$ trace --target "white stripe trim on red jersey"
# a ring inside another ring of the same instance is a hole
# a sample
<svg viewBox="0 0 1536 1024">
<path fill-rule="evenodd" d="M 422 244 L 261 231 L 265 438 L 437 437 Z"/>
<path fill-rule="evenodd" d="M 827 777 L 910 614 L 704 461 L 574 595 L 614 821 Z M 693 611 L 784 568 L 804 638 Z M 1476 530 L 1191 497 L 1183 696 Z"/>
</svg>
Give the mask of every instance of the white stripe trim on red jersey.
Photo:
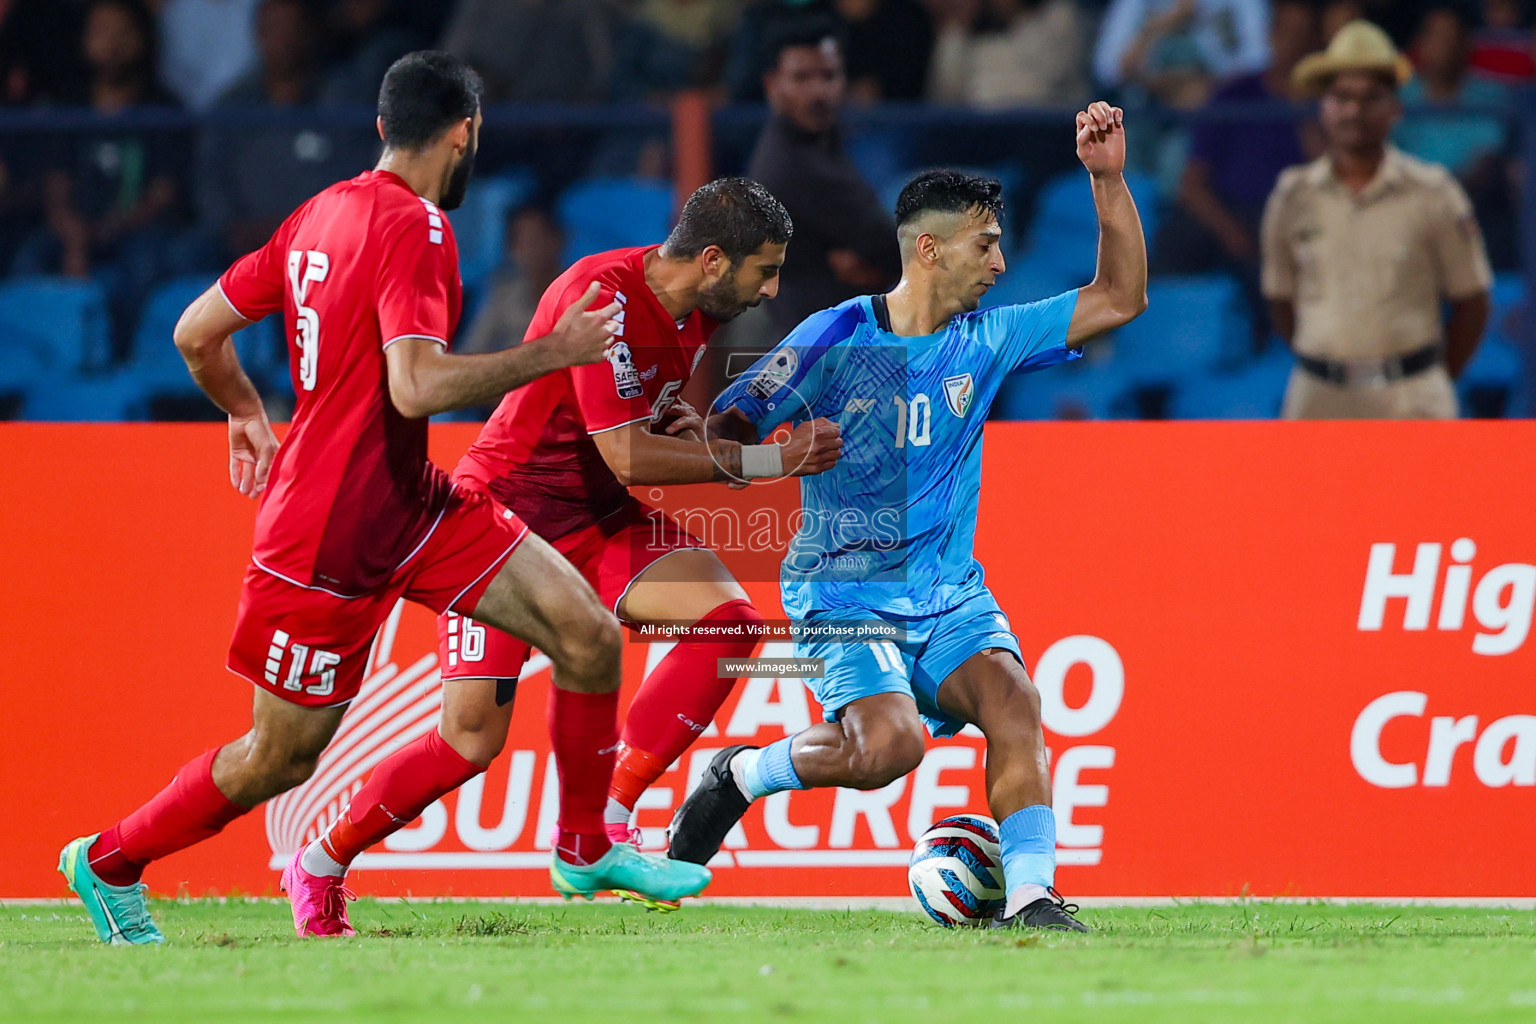
<svg viewBox="0 0 1536 1024">
<path fill-rule="evenodd" d="M 417 334 L 403 334 L 390 339 L 382 344 L 381 351 L 387 348 L 398 341 L 409 339 L 415 339 L 426 340 L 437 344 L 446 350 L 449 344 L 443 339 L 437 337 Z"/>
<path fill-rule="evenodd" d="M 418 544 L 396 567 L 393 572 L 397 572 L 412 560 L 432 536 L 446 512 L 449 503 L 457 490 L 457 486 L 450 483 L 449 501 L 445 501 L 444 505 L 426 534 Z"/>
<path fill-rule="evenodd" d="M 367 593 L 350 595 L 342 594 L 317 585 L 306 585 L 262 564 L 253 554 L 251 560 L 252 564 L 258 569 L 283 581 L 302 589 L 322 592 L 334 597 L 344 600 L 355 600 L 367 596 Z"/>
<path fill-rule="evenodd" d="M 215 280 L 215 286 L 219 293 L 231 310 L 238 316 L 252 323 L 257 322 L 257 319 L 246 315 L 232 302 L 223 288 L 221 280 Z"/>
<path fill-rule="evenodd" d="M 588 431 L 588 436 L 592 436 L 602 433 L 607 432 L 640 422 L 650 421 L 653 416 L 649 413 L 631 420 L 609 427 Z"/>
<path fill-rule="evenodd" d="M 475 587 L 486 575 L 499 568 L 506 561 L 525 538 L 531 529 L 525 523 L 523 529 L 504 552 L 462 590 L 455 597 L 449 605 L 450 611 L 467 592 Z"/>
<path fill-rule="evenodd" d="M 317 585 L 306 585 L 264 565 L 253 554 L 251 558 L 252 564 L 262 571 L 292 585 L 308 590 L 319 591 L 343 600 L 354 600 L 371 595 L 367 592 L 353 595 L 342 594 Z M 416 556 L 435 532 L 447 510 L 447 502 L 444 506 L 425 535 L 415 548 L 392 570 L 392 574 L 398 572 Z M 450 492 L 450 497 L 457 488 L 453 487 Z"/>
</svg>

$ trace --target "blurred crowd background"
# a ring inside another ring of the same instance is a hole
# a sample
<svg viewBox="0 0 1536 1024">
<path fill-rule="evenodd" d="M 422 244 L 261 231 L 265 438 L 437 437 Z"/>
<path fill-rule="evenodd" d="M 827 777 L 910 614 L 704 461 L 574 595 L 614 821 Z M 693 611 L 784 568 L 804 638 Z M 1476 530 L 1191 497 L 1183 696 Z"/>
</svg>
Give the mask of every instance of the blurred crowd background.
<svg viewBox="0 0 1536 1024">
<path fill-rule="evenodd" d="M 1322 152 L 1311 104 L 1291 90 L 1290 69 L 1348 20 L 1364 17 L 1383 27 L 1416 66 L 1393 143 L 1452 170 L 1471 197 L 1495 271 L 1492 320 L 1477 357 L 1459 382 L 1464 416 L 1506 416 L 1526 413 L 1523 347 L 1522 197 L 1530 172 L 1521 150 L 1536 103 L 1536 37 L 1530 0 L 689 0 L 0 0 L 0 417 L 38 419 L 205 419 L 219 414 L 193 390 L 169 339 L 177 314 L 236 256 L 262 243 L 279 221 L 311 194 L 374 163 L 373 104 L 384 69 L 408 50 L 435 46 L 466 57 L 486 80 L 485 122 L 470 201 L 453 215 L 469 302 L 460 347 L 484 350 L 517 340 L 541 288 L 578 255 L 662 239 L 689 173 L 745 173 L 765 129 L 764 78 L 777 59 L 773 41 L 812 17 L 837 29 L 847 83 L 831 114 L 841 152 L 887 208 L 910 172 L 939 164 L 986 170 L 1005 182 L 1009 267 L 989 302 L 1026 301 L 1087 282 L 1096 241 L 1088 185 L 1073 155 L 1071 111 L 1104 96 L 1127 108 L 1133 187 L 1148 227 L 1153 277 L 1150 313 L 1073 367 L 1017 379 L 993 414 L 1007 418 L 1271 417 L 1277 414 L 1291 358 L 1268 330 L 1258 295 L 1258 217 L 1280 171 Z M 289 385 L 278 323 L 241 332 L 241 356 L 280 414 Z M 816 272 L 874 284 L 880 258 L 840 263 L 841 244 L 823 240 Z M 732 328 L 732 344 L 758 343 L 784 328 L 759 315 Z M 790 263 L 816 248 L 811 224 L 790 246 Z"/>
</svg>

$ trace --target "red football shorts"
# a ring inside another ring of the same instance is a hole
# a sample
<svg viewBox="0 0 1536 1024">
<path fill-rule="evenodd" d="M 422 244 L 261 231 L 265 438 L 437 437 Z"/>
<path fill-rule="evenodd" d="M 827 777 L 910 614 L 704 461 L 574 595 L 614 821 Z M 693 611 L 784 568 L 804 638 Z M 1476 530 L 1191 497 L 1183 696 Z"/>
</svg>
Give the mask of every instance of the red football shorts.
<svg viewBox="0 0 1536 1024">
<path fill-rule="evenodd" d="M 588 527 L 568 534 L 551 543 L 593 587 L 603 604 L 617 614 L 617 608 L 633 581 L 653 563 L 678 550 L 705 546 L 662 512 L 632 498 L 622 510 Z M 439 662 L 444 680 L 470 678 L 516 679 L 530 654 L 529 644 L 489 626 L 482 626 L 454 611 L 441 615 L 438 621 Z"/>
<path fill-rule="evenodd" d="M 428 539 L 383 587 L 361 596 L 346 598 L 286 580 L 252 564 L 245 575 L 228 662 L 228 669 L 290 702 L 306 707 L 331 707 L 350 703 L 361 686 L 372 641 L 400 598 L 417 602 L 440 614 L 451 610 L 472 612 L 499 569 L 527 533 L 528 526 L 483 491 L 458 486 Z"/>
</svg>

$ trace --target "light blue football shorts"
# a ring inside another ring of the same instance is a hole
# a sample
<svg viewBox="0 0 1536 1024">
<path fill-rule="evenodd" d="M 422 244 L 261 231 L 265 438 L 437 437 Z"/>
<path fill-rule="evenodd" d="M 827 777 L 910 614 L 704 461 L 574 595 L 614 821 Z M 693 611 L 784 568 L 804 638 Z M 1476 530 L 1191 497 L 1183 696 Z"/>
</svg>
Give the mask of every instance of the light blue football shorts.
<svg viewBox="0 0 1536 1024">
<path fill-rule="evenodd" d="M 972 655 L 987 649 L 1005 649 L 1023 664 L 1019 644 L 992 593 L 985 588 L 955 607 L 932 616 L 909 618 L 883 614 L 815 611 L 802 623 L 813 626 L 818 620 L 841 621 L 878 618 L 905 629 L 905 641 L 847 642 L 809 640 L 795 643 L 796 658 L 825 658 L 825 677 L 804 680 L 824 710 L 826 721 L 836 721 L 842 708 L 860 698 L 883 693 L 900 693 L 912 696 L 932 736 L 943 737 L 955 735 L 966 723 L 947 715 L 938 706 L 938 690 L 943 681 Z"/>
</svg>

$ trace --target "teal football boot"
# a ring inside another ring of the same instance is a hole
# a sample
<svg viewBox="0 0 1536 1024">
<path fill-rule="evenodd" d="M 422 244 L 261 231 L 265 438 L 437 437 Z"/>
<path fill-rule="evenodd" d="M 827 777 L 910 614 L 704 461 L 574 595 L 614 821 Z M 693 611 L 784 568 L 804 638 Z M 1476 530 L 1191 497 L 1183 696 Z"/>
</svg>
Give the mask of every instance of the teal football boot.
<svg viewBox="0 0 1536 1024">
<path fill-rule="evenodd" d="M 657 901 L 674 901 L 699 894 L 711 880 L 711 872 L 704 866 L 642 853 L 629 843 L 616 843 L 592 865 L 579 866 L 565 862 L 556 854 L 552 856 L 550 873 L 553 889 L 568 899 L 578 895 L 590 899 L 598 892 L 620 890 Z"/>
<path fill-rule="evenodd" d="M 102 881 L 91 868 L 87 854 L 97 835 L 74 839 L 62 849 L 58 866 L 72 891 L 76 893 L 84 905 L 101 941 L 112 944 L 156 944 L 164 942 L 164 937 L 150 918 L 145 897 L 147 886 L 143 883 L 126 886 L 115 886 Z"/>
</svg>

